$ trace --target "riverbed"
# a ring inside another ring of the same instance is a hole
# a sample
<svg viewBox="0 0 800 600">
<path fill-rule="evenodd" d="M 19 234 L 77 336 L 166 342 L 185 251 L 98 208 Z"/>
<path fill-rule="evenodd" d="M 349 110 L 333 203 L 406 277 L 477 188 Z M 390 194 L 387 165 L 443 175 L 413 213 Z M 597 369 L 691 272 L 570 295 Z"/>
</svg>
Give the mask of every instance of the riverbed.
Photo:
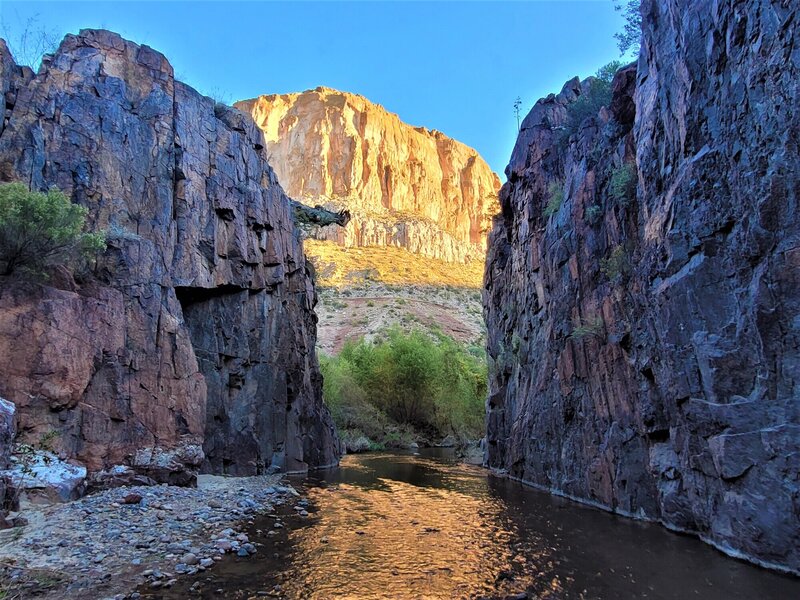
<svg viewBox="0 0 800 600">
<path fill-rule="evenodd" d="M 146 597 L 173 599 L 190 597 L 215 598 L 281 597 L 294 599 L 359 598 L 540 598 L 615 599 L 619 598 L 732 600 L 800 598 L 800 579 L 771 572 L 726 556 L 693 537 L 672 533 L 658 525 L 635 521 L 543 493 L 460 462 L 445 452 L 364 454 L 344 457 L 339 468 L 291 483 L 304 489 L 309 501 L 257 519 L 248 532 L 260 551 L 247 559 L 226 558 L 205 574 L 182 579 L 171 591 L 143 592 Z"/>
</svg>

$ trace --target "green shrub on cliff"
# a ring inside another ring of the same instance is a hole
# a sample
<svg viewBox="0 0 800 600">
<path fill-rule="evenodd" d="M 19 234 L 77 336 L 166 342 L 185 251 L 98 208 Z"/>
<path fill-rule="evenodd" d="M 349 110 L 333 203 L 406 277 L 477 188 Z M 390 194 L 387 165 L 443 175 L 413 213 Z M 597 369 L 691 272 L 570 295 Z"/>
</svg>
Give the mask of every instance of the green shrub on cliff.
<svg viewBox="0 0 800 600">
<path fill-rule="evenodd" d="M 418 330 L 407 333 L 393 327 L 385 332 L 374 342 L 363 340 L 347 342 L 338 356 L 321 356 L 320 365 L 324 378 L 323 393 L 338 428 L 350 435 L 362 433 L 373 441 L 388 445 L 410 426 L 431 436 L 453 436 L 476 440 L 481 434 L 484 416 L 484 400 L 487 384 L 486 364 L 482 357 L 475 356 L 471 349 L 442 334 L 429 335 Z"/>
<path fill-rule="evenodd" d="M 569 335 L 570 339 L 579 340 L 590 337 L 602 338 L 602 334 L 605 327 L 605 324 L 601 316 L 586 320 L 581 320 L 578 325 L 575 326 L 573 330 Z"/>
<path fill-rule="evenodd" d="M 564 197 L 564 188 L 563 184 L 556 182 L 552 182 L 548 187 L 549 200 L 545 208 L 543 213 L 546 218 L 551 216 L 557 213 L 563 203 Z"/>
<path fill-rule="evenodd" d="M 630 262 L 627 253 L 622 245 L 617 245 L 607 258 L 601 260 L 600 270 L 609 280 L 613 280 L 618 277 L 627 275 L 630 271 Z"/>
<path fill-rule="evenodd" d="M 586 221 L 591 225 L 596 225 L 602 219 L 603 213 L 602 206 L 595 204 L 586 208 L 585 213 Z"/>
<path fill-rule="evenodd" d="M 589 78 L 588 89 L 573 102 L 567 106 L 567 116 L 559 141 L 562 147 L 566 147 L 570 137 L 578 132 L 583 121 L 598 114 L 601 108 L 610 104 L 611 98 L 611 85 L 614 75 L 623 65 L 620 61 L 612 61 L 599 69 L 593 78 Z"/>
<path fill-rule="evenodd" d="M 54 264 L 65 264 L 82 255 L 88 255 L 105 247 L 104 235 L 96 233 L 84 233 L 87 209 L 72 203 L 65 194 L 54 188 L 46 192 L 29 191 L 22 183 L 0 184 L 0 274 L 9 275 L 19 270 L 37 271 Z"/>
<path fill-rule="evenodd" d="M 635 197 L 637 184 L 637 171 L 634 163 L 626 163 L 613 171 L 609 185 L 609 192 L 612 197 L 623 206 L 627 206 Z"/>
</svg>

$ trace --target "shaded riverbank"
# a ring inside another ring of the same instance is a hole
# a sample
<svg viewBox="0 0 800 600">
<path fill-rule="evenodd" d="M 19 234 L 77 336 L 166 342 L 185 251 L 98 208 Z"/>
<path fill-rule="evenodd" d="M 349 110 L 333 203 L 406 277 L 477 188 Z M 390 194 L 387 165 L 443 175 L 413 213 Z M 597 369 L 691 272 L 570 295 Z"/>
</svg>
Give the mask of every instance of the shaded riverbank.
<svg viewBox="0 0 800 600">
<path fill-rule="evenodd" d="M 208 573 L 181 580 L 172 590 L 148 593 L 152 598 L 218 597 L 245 598 L 259 595 L 286 598 L 455 598 L 580 598 L 717 599 L 786 598 L 800 594 L 800 581 L 726 557 L 696 539 L 668 532 L 658 525 L 633 521 L 545 494 L 450 459 L 442 451 L 419 454 L 370 454 L 344 457 L 341 467 L 303 481 L 310 503 L 308 517 L 293 516 L 300 511 L 287 506 L 282 516 L 258 518 L 247 532 L 260 550 L 252 559 L 226 558 Z"/>
</svg>

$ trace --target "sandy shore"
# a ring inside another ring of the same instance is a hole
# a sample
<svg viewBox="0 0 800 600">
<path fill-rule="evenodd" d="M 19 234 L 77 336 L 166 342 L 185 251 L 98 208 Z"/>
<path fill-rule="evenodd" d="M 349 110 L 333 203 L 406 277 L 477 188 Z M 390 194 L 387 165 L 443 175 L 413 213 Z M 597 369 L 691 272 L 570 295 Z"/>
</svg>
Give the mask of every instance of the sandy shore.
<svg viewBox="0 0 800 600">
<path fill-rule="evenodd" d="M 0 531 L 0 597 L 4 600 L 34 597 L 46 600 L 66 599 L 125 598 L 141 583 L 154 588 L 171 586 L 182 573 L 193 574 L 210 568 L 227 553 L 247 556 L 257 552 L 257 548 L 238 527 L 246 524 L 258 513 L 271 512 L 276 505 L 297 501 L 295 489 L 281 483 L 280 476 L 237 478 L 200 476 L 197 489 L 163 485 L 150 487 L 122 487 L 97 493 L 69 503 L 46 506 L 26 505 L 23 514 L 29 521 L 28 526 Z"/>
</svg>

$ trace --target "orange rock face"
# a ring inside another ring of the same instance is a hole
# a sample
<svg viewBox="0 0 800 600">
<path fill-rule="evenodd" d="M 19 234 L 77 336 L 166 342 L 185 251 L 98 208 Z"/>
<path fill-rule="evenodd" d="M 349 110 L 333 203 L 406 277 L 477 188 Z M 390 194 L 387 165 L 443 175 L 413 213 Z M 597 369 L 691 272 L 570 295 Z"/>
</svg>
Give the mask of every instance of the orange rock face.
<svg viewBox="0 0 800 600">
<path fill-rule="evenodd" d="M 467 262 L 485 257 L 486 236 L 497 207 L 498 178 L 476 151 L 436 131 L 407 125 L 394 114 L 360 96 L 321 87 L 298 94 L 269 95 L 238 103 L 237 107 L 251 114 L 264 134 L 269 160 L 288 195 L 307 203 L 349 208 L 354 218 L 346 228 L 324 227 L 312 233 L 313 237 L 335 241 L 343 246 L 397 246 L 421 255 L 453 262 Z"/>
</svg>

